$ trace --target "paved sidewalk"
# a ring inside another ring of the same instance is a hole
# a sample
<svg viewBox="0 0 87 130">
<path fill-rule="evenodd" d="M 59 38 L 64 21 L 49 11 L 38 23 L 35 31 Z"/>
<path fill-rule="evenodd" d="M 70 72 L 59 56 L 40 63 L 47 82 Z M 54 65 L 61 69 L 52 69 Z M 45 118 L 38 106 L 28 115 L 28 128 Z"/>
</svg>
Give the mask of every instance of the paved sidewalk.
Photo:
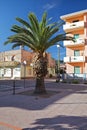
<svg viewBox="0 0 87 130">
<path fill-rule="evenodd" d="M 52 82 L 46 84 L 48 90 L 56 91 L 58 93 L 56 93 L 50 97 L 45 97 L 33 96 L 21 95 L 16 93 L 16 95 L 8 94 L 10 95 L 0 96 L 0 130 L 70 130 L 87 130 L 87 85 L 74 85 L 59 83 L 60 84 Z M 25 91 L 23 90 L 34 89 L 32 88 L 27 88 L 22 90 Z"/>
</svg>

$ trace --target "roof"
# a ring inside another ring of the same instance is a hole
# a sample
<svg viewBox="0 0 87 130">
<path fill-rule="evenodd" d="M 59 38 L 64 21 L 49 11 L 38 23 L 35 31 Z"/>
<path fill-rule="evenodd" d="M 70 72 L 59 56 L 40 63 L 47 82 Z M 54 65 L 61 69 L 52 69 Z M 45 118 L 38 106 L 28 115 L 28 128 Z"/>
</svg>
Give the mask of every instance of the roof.
<svg viewBox="0 0 87 130">
<path fill-rule="evenodd" d="M 87 9 L 85 10 L 84 10 L 72 13 L 61 16 L 59 17 L 63 20 L 65 20 L 65 19 L 73 16 L 80 15 L 86 13 L 87 13 Z"/>
</svg>

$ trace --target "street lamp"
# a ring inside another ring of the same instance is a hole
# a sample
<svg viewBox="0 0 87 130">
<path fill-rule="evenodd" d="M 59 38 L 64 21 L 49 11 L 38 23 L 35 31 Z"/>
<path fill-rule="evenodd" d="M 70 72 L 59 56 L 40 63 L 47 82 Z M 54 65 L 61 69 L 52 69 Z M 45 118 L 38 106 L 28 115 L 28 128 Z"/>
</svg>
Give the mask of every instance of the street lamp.
<svg viewBox="0 0 87 130">
<path fill-rule="evenodd" d="M 26 71 L 26 65 L 27 63 L 24 59 L 23 63 L 24 67 L 24 89 L 25 87 L 25 83 Z"/>
<path fill-rule="evenodd" d="M 58 72 L 60 75 L 60 45 L 57 45 L 58 51 Z"/>
<path fill-rule="evenodd" d="M 31 71 L 31 76 L 33 76 L 33 63 L 30 63 Z"/>
<path fill-rule="evenodd" d="M 2 72 L 1 70 L 2 74 L 2 79 L 4 79 L 5 69 L 5 52 L 2 52 L 2 63 L 3 61 Z"/>
<path fill-rule="evenodd" d="M 84 67 L 85 67 L 84 64 L 84 58 L 85 60 L 84 55 L 84 49 L 83 52 L 83 82 L 85 78 Z"/>
<path fill-rule="evenodd" d="M 57 76 L 58 79 L 56 80 L 60 81 L 60 46 L 61 45 L 57 44 L 58 52 L 58 76 L 57 74 L 58 78 Z"/>
<path fill-rule="evenodd" d="M 64 48 L 63 45 L 62 45 L 59 43 L 57 43 L 58 53 L 58 68 L 57 66 L 58 73 L 57 78 L 57 82 L 60 81 L 60 47 Z"/>
</svg>

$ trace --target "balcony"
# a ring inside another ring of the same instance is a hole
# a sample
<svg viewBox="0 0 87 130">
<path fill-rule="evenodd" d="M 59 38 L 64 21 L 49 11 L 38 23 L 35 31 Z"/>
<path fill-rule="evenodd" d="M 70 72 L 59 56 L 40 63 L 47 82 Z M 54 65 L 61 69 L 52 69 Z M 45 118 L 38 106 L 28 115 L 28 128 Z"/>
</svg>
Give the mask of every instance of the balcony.
<svg viewBox="0 0 87 130">
<path fill-rule="evenodd" d="M 64 57 L 64 62 L 72 62 L 70 63 L 77 62 L 85 62 L 85 56 L 73 56 L 69 57 Z"/>
<path fill-rule="evenodd" d="M 83 56 L 71 56 L 70 60 L 71 58 L 71 62 L 85 62 L 85 57 Z"/>
<path fill-rule="evenodd" d="M 64 25 L 63 24 L 63 29 L 66 31 L 74 29 L 76 29 L 84 27 L 84 21 L 78 21 L 80 22 L 68 23 Z"/>
<path fill-rule="evenodd" d="M 2 61 L 4 62 L 0 62 L 0 67 L 15 67 L 19 65 L 20 63 L 21 62 L 13 61 Z"/>
<path fill-rule="evenodd" d="M 78 46 L 83 45 L 85 44 L 85 39 L 81 38 L 78 38 L 78 40 L 77 38 L 75 42 L 71 41 L 64 41 L 64 46 L 71 46 L 80 45 Z"/>
<path fill-rule="evenodd" d="M 64 62 L 70 62 L 70 57 L 64 57 Z"/>
</svg>

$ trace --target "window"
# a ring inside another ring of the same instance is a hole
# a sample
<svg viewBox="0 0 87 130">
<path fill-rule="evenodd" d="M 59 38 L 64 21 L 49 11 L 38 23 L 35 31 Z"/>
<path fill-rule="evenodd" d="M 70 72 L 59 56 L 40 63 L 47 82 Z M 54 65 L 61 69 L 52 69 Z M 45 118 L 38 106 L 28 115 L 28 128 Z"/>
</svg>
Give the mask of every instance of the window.
<svg viewBox="0 0 87 130">
<path fill-rule="evenodd" d="M 79 66 L 75 66 L 74 69 L 74 73 L 76 74 L 80 74 L 80 67 Z"/>
<path fill-rule="evenodd" d="M 78 37 L 79 39 L 79 34 L 74 34 L 74 38 L 77 43 L 77 41 Z"/>
<path fill-rule="evenodd" d="M 15 55 L 14 54 L 11 58 L 11 61 L 15 61 L 14 60 Z"/>
<path fill-rule="evenodd" d="M 80 51 L 78 50 L 74 50 L 74 56 L 80 56 Z"/>
<path fill-rule="evenodd" d="M 79 38 L 79 34 L 74 34 L 74 38 L 77 39 Z"/>
</svg>

